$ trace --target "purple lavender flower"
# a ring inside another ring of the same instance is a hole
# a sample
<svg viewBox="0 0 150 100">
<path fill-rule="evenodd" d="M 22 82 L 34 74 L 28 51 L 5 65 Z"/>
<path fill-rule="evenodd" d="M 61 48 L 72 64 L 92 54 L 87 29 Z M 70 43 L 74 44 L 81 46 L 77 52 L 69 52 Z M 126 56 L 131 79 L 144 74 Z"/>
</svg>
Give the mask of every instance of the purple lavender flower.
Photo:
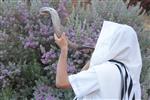
<svg viewBox="0 0 150 100">
<path fill-rule="evenodd" d="M 43 24 L 41 24 L 40 27 L 40 31 L 41 35 L 46 37 L 49 36 L 49 31 L 48 26 L 47 26 Z"/>
<path fill-rule="evenodd" d="M 35 49 L 39 44 L 39 42 L 38 41 L 34 41 L 33 39 L 29 37 L 29 38 L 26 39 L 24 43 L 24 48 L 31 48 Z"/>
<path fill-rule="evenodd" d="M 2 74 L 4 75 L 8 74 L 9 71 L 7 69 L 3 69 L 5 70 L 2 70 Z"/>
<path fill-rule="evenodd" d="M 0 76 L 0 81 L 4 79 L 6 77 L 4 76 Z"/>
<path fill-rule="evenodd" d="M 67 68 L 68 73 L 72 73 L 76 72 L 76 69 L 74 65 L 69 65 Z"/>
<path fill-rule="evenodd" d="M 24 4 L 26 3 L 20 2 L 19 2 L 17 7 L 16 7 L 19 15 L 19 19 L 22 23 L 26 23 L 30 20 L 28 19 L 29 17 L 29 12 L 26 5 Z"/>
<path fill-rule="evenodd" d="M 48 95 L 46 98 L 46 100 L 55 100 L 53 96 L 49 94 Z"/>
<path fill-rule="evenodd" d="M 58 6 L 57 12 L 59 13 L 61 19 L 66 19 L 69 15 L 69 14 L 66 8 L 67 4 L 67 0 L 60 0 L 60 2 Z"/>
<path fill-rule="evenodd" d="M 77 71 L 73 62 L 71 59 L 68 59 L 68 65 L 67 69 L 68 73 L 73 73 Z"/>
<path fill-rule="evenodd" d="M 55 52 L 52 48 L 50 51 L 43 54 L 41 60 L 43 64 L 47 64 L 53 59 L 57 57 Z"/>
<path fill-rule="evenodd" d="M 44 64 L 48 64 L 50 61 L 46 59 L 41 59 L 41 62 Z"/>
<path fill-rule="evenodd" d="M 37 100 L 45 100 L 44 96 L 38 95 L 34 98 Z"/>
<path fill-rule="evenodd" d="M 29 28 L 28 33 L 29 37 L 33 38 L 34 36 L 34 32 L 32 28 Z"/>
<path fill-rule="evenodd" d="M 34 92 L 34 98 L 37 100 L 55 100 L 55 99 L 52 95 L 50 91 L 50 88 L 46 85 L 41 85 L 39 86 L 38 86 Z"/>
<path fill-rule="evenodd" d="M 7 18 L 6 17 L 2 17 L 2 20 L 0 22 L 0 26 L 6 28 L 10 27 L 9 26 L 9 22 Z"/>
</svg>

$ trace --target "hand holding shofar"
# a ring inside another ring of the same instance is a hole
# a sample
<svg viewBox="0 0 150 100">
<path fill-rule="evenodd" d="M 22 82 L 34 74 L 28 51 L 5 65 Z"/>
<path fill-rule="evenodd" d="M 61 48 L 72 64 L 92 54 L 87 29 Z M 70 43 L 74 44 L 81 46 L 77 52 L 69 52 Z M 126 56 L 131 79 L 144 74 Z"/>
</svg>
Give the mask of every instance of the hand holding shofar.
<svg viewBox="0 0 150 100">
<path fill-rule="evenodd" d="M 59 37 L 61 37 L 61 36 L 63 32 L 62 30 L 63 26 L 61 24 L 59 16 L 56 10 L 50 7 L 42 7 L 40 10 L 40 15 L 47 16 L 51 16 L 51 18 L 54 30 L 55 34 Z M 94 48 L 86 46 L 79 46 L 78 44 L 74 43 L 69 40 L 68 39 L 68 43 L 69 47 L 75 50 L 87 49 L 91 49 L 94 50 Z"/>
</svg>

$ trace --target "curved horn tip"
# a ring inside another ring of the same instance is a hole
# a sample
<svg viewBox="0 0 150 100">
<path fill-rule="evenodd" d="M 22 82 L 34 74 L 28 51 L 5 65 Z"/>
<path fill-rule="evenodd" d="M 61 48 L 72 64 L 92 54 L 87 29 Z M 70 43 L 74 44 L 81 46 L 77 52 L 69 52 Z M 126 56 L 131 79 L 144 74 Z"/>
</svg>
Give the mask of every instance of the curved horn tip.
<svg viewBox="0 0 150 100">
<path fill-rule="evenodd" d="M 55 11 L 55 9 L 50 7 L 42 7 L 41 9 L 40 7 L 40 12 L 47 11 L 51 12 L 49 11 Z"/>
</svg>

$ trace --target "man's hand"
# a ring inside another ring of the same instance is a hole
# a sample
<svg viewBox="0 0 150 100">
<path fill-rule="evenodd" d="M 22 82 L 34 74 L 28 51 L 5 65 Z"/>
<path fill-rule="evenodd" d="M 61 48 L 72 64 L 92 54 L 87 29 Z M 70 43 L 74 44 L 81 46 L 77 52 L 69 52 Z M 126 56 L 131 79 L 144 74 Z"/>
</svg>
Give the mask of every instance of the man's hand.
<svg viewBox="0 0 150 100">
<path fill-rule="evenodd" d="M 71 86 L 68 78 L 67 67 L 68 66 L 67 63 L 68 47 L 68 40 L 66 36 L 65 37 L 65 33 L 63 33 L 59 39 L 55 33 L 54 35 L 55 41 L 58 46 L 60 47 L 61 51 L 58 62 L 57 66 L 56 75 L 56 87 L 61 88 L 70 88 Z"/>
<path fill-rule="evenodd" d="M 65 50 L 68 49 L 68 40 L 64 32 L 59 39 L 56 34 L 54 34 L 54 38 L 56 43 L 60 48 L 61 50 Z"/>
</svg>

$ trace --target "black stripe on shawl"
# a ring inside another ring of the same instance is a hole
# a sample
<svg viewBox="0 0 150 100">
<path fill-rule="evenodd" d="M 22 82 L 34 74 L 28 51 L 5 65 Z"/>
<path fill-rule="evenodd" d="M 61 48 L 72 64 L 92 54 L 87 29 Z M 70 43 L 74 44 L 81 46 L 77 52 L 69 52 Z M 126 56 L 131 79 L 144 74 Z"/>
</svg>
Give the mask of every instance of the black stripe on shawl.
<svg viewBox="0 0 150 100">
<path fill-rule="evenodd" d="M 130 82 L 128 90 L 128 97 L 130 97 L 131 92 L 133 85 L 132 79 L 130 77 Z"/>
<path fill-rule="evenodd" d="M 120 72 L 121 76 L 121 78 L 122 82 L 121 80 L 122 84 L 121 95 L 121 100 L 123 100 L 124 94 L 125 94 L 124 89 L 124 79 L 123 81 L 124 78 L 123 73 L 120 67 L 118 66 L 120 65 L 115 64 L 118 68 Z"/>
</svg>

